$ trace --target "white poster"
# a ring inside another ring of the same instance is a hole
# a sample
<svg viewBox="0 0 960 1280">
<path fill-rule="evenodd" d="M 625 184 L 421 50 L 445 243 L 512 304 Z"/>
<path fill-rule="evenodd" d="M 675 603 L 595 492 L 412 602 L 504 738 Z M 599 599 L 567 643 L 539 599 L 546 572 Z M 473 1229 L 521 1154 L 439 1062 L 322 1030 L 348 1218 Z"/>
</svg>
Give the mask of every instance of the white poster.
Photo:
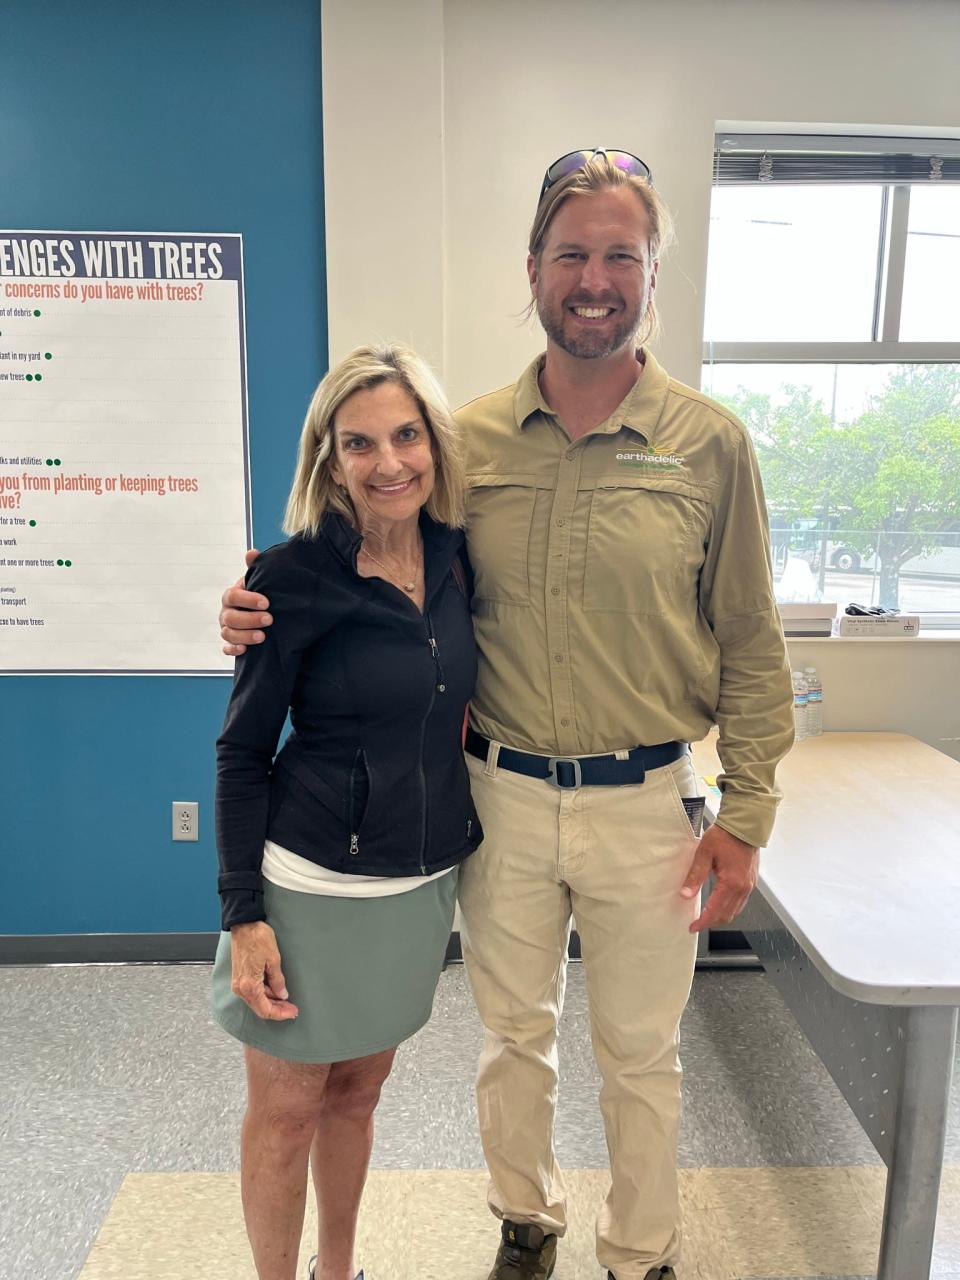
<svg viewBox="0 0 960 1280">
<path fill-rule="evenodd" d="M 251 541 L 241 238 L 237 235 L 0 231 L 0 674 L 210 674 L 232 670 L 233 660 L 220 653 L 214 617 L 223 586 L 237 577 Z"/>
</svg>

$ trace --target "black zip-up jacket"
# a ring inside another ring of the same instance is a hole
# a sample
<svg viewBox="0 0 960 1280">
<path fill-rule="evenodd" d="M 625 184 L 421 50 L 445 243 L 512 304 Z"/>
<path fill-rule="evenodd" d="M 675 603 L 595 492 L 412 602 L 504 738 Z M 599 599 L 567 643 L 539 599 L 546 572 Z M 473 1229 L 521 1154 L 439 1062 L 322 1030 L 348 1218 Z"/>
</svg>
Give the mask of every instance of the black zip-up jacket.
<svg viewBox="0 0 960 1280">
<path fill-rule="evenodd" d="M 339 515 L 327 514 L 316 539 L 299 535 L 262 553 L 247 574 L 247 588 L 267 595 L 274 620 L 263 645 L 249 647 L 236 663 L 234 684 L 217 750 L 216 813 L 223 928 L 263 918 L 261 865 L 265 838 L 324 867 L 343 872 L 391 877 L 433 873 L 461 862 L 482 840 L 460 744 L 461 722 L 476 679 L 476 653 L 463 567 L 463 534 L 435 522 L 421 512 L 425 568 L 424 614 L 396 587 L 379 578 L 362 578 L 355 569 L 361 535 Z M 289 708 L 293 732 L 273 758 Z"/>
</svg>

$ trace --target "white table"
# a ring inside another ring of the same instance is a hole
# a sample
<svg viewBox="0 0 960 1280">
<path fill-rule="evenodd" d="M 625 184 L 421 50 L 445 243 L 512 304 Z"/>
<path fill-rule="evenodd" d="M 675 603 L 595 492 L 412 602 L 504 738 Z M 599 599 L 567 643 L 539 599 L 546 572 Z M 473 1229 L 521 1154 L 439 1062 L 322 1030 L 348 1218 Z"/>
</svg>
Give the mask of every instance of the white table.
<svg viewBox="0 0 960 1280">
<path fill-rule="evenodd" d="M 738 924 L 889 1169 L 877 1280 L 923 1280 L 930 1272 L 960 997 L 960 763 L 908 736 L 889 733 L 830 733 L 798 744 L 777 771 L 784 798 L 770 846 L 762 853 L 759 890 Z M 693 749 L 699 773 L 714 773 L 718 767 L 710 738 Z"/>
</svg>

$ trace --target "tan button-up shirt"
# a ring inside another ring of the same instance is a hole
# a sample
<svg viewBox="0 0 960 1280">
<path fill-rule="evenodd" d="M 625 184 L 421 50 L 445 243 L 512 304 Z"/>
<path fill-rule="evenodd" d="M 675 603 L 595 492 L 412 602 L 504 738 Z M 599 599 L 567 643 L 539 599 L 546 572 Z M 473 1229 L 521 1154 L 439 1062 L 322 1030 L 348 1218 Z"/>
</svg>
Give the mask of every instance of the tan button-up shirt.
<svg viewBox="0 0 960 1280">
<path fill-rule="evenodd" d="M 575 442 L 568 437 L 539 391 L 540 356 L 514 385 L 481 397 L 457 412 L 467 440 L 469 553 L 476 577 L 474 610 L 481 665 L 471 719 L 480 733 L 515 747 L 544 754 L 586 755 L 672 740 L 698 740 L 718 723 L 723 795 L 719 825 L 755 846 L 768 842 L 776 805 L 775 766 L 793 742 L 793 700 L 783 636 L 772 590 L 766 510 L 755 456 L 745 427 L 722 406 L 671 378 L 647 352 L 643 374 L 611 418 Z"/>
</svg>

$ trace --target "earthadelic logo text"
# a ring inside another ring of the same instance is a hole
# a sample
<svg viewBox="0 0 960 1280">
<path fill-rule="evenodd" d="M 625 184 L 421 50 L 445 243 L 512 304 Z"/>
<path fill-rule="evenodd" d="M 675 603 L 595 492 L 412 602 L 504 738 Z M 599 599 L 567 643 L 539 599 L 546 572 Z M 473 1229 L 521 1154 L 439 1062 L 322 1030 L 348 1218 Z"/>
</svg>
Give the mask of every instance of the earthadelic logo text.
<svg viewBox="0 0 960 1280">
<path fill-rule="evenodd" d="M 618 452 L 615 458 L 620 465 L 641 468 L 648 470 L 672 470 L 681 467 L 685 464 L 685 457 L 672 451 L 669 446 L 658 448 L 654 446 L 645 446 L 635 450 Z"/>
</svg>

